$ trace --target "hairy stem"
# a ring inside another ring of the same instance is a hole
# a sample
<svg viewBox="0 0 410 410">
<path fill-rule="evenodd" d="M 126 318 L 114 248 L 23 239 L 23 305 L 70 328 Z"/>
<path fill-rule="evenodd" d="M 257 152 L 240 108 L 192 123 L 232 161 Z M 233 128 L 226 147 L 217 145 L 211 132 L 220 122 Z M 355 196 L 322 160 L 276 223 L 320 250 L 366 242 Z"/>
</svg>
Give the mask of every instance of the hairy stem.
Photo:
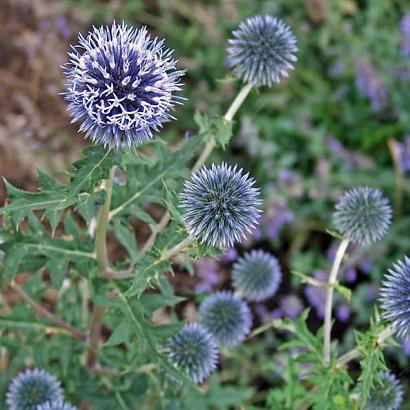
<svg viewBox="0 0 410 410">
<path fill-rule="evenodd" d="M 31 298 L 20 286 L 14 282 L 12 283 L 8 283 L 10 287 L 14 289 L 25 301 L 34 311 L 45 318 L 58 327 L 65 330 L 74 337 L 84 342 L 87 338 L 87 335 L 79 329 L 62 320 L 44 307 Z"/>
<path fill-rule="evenodd" d="M 184 251 L 189 245 L 196 240 L 191 236 L 189 236 L 172 248 L 161 253 L 157 260 L 156 259 L 155 264 L 160 263 L 173 257 Z M 135 276 L 132 267 L 121 271 L 112 272 L 109 268 L 101 274 L 105 279 L 116 280 L 120 280 L 129 279 Z"/>
<path fill-rule="evenodd" d="M 349 243 L 349 239 L 343 239 L 338 248 L 335 257 L 331 270 L 328 281 L 328 285 L 326 299 L 325 312 L 324 323 L 323 356 L 323 364 L 325 367 L 329 365 L 330 357 L 331 326 L 333 301 L 334 287 L 337 281 L 337 277 L 342 260 L 347 248 Z"/>
<path fill-rule="evenodd" d="M 107 235 L 109 211 L 111 206 L 113 169 L 111 170 L 109 178 L 104 181 L 107 196 L 105 202 L 101 207 L 98 214 L 95 235 L 95 249 L 98 269 L 101 276 L 109 268 L 109 264 L 107 248 Z M 86 354 L 85 362 L 88 369 L 94 370 L 97 364 L 98 352 L 98 345 L 100 337 L 103 316 L 105 311 L 104 307 L 98 305 L 94 305 L 88 337 L 88 348 Z"/>
<path fill-rule="evenodd" d="M 247 83 L 241 90 L 237 95 L 223 117 L 225 121 L 230 122 L 232 121 L 235 115 L 242 104 L 251 90 L 253 86 L 251 83 Z M 157 236 L 169 223 L 171 218 L 169 212 L 166 212 L 162 217 L 158 224 L 157 228 L 152 230 L 151 234 L 140 250 L 140 256 L 143 256 L 145 252 L 149 250 L 153 247 L 155 240 Z M 195 163 L 192 169 L 192 172 L 196 172 L 203 166 L 215 147 L 216 143 L 214 137 L 207 142 L 203 151 L 200 156 Z"/>
<path fill-rule="evenodd" d="M 353 360 L 357 359 L 361 357 L 361 353 L 358 349 L 354 349 L 340 356 L 336 361 L 336 367 L 339 368 L 343 366 Z M 394 328 L 390 326 L 389 326 L 379 333 L 377 337 L 376 344 L 376 345 L 380 346 L 390 337 L 394 334 Z"/>
</svg>

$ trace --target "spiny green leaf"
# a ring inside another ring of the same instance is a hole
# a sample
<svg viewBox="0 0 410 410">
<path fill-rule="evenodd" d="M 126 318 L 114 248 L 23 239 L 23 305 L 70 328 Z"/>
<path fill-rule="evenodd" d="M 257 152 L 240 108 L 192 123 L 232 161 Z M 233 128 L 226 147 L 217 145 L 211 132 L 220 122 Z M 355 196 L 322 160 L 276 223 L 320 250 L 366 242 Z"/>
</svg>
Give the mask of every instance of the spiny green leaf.
<svg viewBox="0 0 410 410">
<path fill-rule="evenodd" d="M 132 335 L 132 332 L 131 327 L 129 323 L 129 320 L 123 320 L 113 331 L 110 337 L 104 345 L 104 346 L 108 347 L 109 346 L 115 346 L 124 343 L 128 341 Z"/>
</svg>

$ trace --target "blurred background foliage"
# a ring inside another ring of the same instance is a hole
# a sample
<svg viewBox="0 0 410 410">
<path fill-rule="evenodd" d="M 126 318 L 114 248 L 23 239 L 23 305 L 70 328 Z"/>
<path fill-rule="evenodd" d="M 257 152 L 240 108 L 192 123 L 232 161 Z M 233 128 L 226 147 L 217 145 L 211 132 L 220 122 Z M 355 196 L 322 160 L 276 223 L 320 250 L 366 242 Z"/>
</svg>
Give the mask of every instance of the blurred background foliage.
<svg viewBox="0 0 410 410">
<path fill-rule="evenodd" d="M 344 271 L 343 281 L 354 290 L 350 306 L 341 300 L 337 301 L 335 335 L 346 349 L 353 345 L 353 329 L 366 329 L 376 301 L 381 276 L 393 261 L 410 252 L 410 210 L 407 172 L 410 168 L 410 18 L 410 4 L 399 0 L 256 0 L 0 0 L 0 174 L 19 187 L 35 189 L 35 169 L 42 168 L 63 179 L 66 164 L 79 155 L 84 139 L 69 122 L 63 98 L 57 94 L 65 88 L 61 66 L 66 62 L 70 43 L 75 43 L 78 32 L 86 33 L 91 26 L 124 20 L 132 25 L 147 25 L 154 34 L 166 38 L 166 45 L 174 50 L 180 67 L 186 70 L 184 94 L 188 101 L 174 113 L 178 120 L 166 126 L 161 136 L 172 144 L 191 134 L 196 128 L 194 117 L 196 111 L 210 115 L 222 114 L 234 97 L 240 85 L 225 68 L 225 49 L 231 32 L 242 19 L 257 14 L 268 13 L 284 19 L 294 30 L 299 42 L 299 60 L 289 79 L 272 88 L 253 91 L 241 109 L 234 126 L 234 140 L 227 149 L 214 154 L 214 161 L 224 160 L 241 165 L 256 178 L 263 192 L 265 210 L 262 227 L 241 249 L 230 250 L 221 263 L 206 259 L 197 265 L 197 277 L 193 279 L 183 274 L 173 280 L 183 294 L 187 287 L 205 292 L 222 288 L 228 284 L 228 273 L 236 255 L 255 247 L 269 250 L 280 258 L 285 274 L 279 294 L 268 303 L 253 306 L 257 324 L 273 317 L 297 316 L 305 305 L 312 307 L 308 325 L 315 330 L 321 323 L 324 296 L 320 289 L 301 286 L 299 278 L 290 274 L 293 269 L 325 280 L 334 251 L 331 236 L 326 233 L 335 199 L 344 189 L 360 184 L 381 188 L 395 205 L 395 220 L 388 236 L 381 244 L 364 249 L 350 249 L 351 259 Z M 230 354 L 222 364 L 222 373 L 211 380 L 217 386 L 226 382 L 243 387 L 240 398 L 255 405 L 263 402 L 270 387 L 280 383 L 281 354 L 274 355 L 277 335 L 268 331 L 264 336 L 254 338 Z M 389 352 L 388 364 L 404 381 L 409 379 L 406 370 L 410 345 Z M 230 404 L 215 406 L 221 399 L 216 386 L 207 405 L 227 409 Z M 76 380 L 68 388 L 74 398 Z M 0 200 L 4 202 L 4 188 L 0 186 Z"/>
</svg>

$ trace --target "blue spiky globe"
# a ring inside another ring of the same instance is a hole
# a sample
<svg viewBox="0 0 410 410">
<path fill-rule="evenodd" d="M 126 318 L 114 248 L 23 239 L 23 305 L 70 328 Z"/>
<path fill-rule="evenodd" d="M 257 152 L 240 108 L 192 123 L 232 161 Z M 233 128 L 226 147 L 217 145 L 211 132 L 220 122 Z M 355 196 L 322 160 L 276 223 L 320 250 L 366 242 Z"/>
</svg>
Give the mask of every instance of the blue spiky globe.
<svg viewBox="0 0 410 410">
<path fill-rule="evenodd" d="M 67 403 L 65 403 L 61 401 L 55 401 L 53 402 L 48 402 L 37 407 L 37 410 L 77 410 L 75 407 Z"/>
<path fill-rule="evenodd" d="M 398 337 L 404 339 L 410 338 L 410 259 L 406 256 L 403 261 L 397 261 L 384 277 L 380 293 L 380 300 L 384 318 L 390 321 Z"/>
<path fill-rule="evenodd" d="M 249 333 L 252 325 L 252 316 L 249 307 L 245 302 L 238 298 L 231 292 L 222 291 L 214 294 L 205 299 L 201 304 L 199 310 L 199 318 L 198 322 L 202 325 L 212 334 L 219 345 L 223 347 L 233 347 L 241 343 Z"/>
<path fill-rule="evenodd" d="M 182 372 L 195 383 L 202 383 L 216 367 L 218 362 L 218 348 L 215 340 L 211 334 L 201 325 L 195 323 L 185 325 L 178 334 L 169 338 L 162 347 L 161 350 L 175 367 Z"/>
<path fill-rule="evenodd" d="M 255 227 L 258 221 L 260 213 L 259 207 L 261 203 L 259 189 L 253 187 L 255 180 L 241 170 L 223 163 L 222 165 L 212 165 L 211 169 L 204 167 L 195 173 L 184 185 L 184 190 L 180 196 L 180 205 L 185 211 L 183 218 L 188 232 L 198 240 L 211 246 L 222 247 L 231 247 L 236 242 L 241 242 Z"/>
<path fill-rule="evenodd" d="M 296 38 L 290 28 L 281 20 L 269 15 L 257 15 L 249 18 L 240 24 L 237 30 L 233 31 L 233 39 L 229 39 L 229 46 L 227 49 L 227 64 L 233 70 L 237 77 L 251 83 L 255 86 L 260 86 L 265 85 L 270 86 L 280 81 L 282 77 L 287 77 L 289 71 L 295 67 L 291 64 L 297 60 L 295 54 L 298 50 Z"/>
<path fill-rule="evenodd" d="M 334 225 L 338 232 L 345 238 L 350 240 L 354 243 L 360 245 L 368 245 L 379 241 L 386 233 L 391 223 L 392 215 L 392 211 L 388 200 L 382 194 L 380 190 L 367 187 L 357 187 L 347 191 L 341 196 L 336 205 L 336 210 L 333 215 Z"/>
<path fill-rule="evenodd" d="M 381 384 L 376 384 L 370 392 L 369 397 L 366 404 L 366 410 L 398 410 L 400 407 L 403 400 L 403 388 L 401 384 L 394 374 L 390 372 L 381 372 L 380 374 Z"/>
<path fill-rule="evenodd" d="M 9 410 L 37 410 L 37 406 L 45 403 L 49 401 L 59 401 L 63 400 L 63 392 L 59 380 L 51 374 L 41 369 L 27 369 L 15 377 L 10 384 L 8 390 L 6 397 L 6 402 L 9 407 Z"/>
<path fill-rule="evenodd" d="M 158 131 L 165 121 L 173 118 L 169 110 L 181 100 L 173 94 L 181 89 L 180 79 L 183 73 L 175 68 L 176 61 L 171 58 L 172 50 L 164 49 L 163 40 L 152 39 L 144 26 L 138 29 L 114 23 L 111 25 L 93 29 L 87 37 L 79 36 L 79 46 L 73 47 L 69 55 L 70 59 L 64 70 L 67 77 L 67 91 L 63 93 L 69 104 L 68 108 L 74 122 L 81 122 L 80 128 L 92 141 L 108 147 L 129 147 L 138 145 L 152 137 L 153 133 Z"/>
<path fill-rule="evenodd" d="M 282 274 L 281 268 L 278 260 L 272 254 L 259 250 L 253 250 L 250 252 L 246 253 L 234 264 L 232 274 L 233 287 L 242 295 L 246 298 L 252 301 L 263 301 L 273 296 L 277 291 L 281 282 Z"/>
</svg>

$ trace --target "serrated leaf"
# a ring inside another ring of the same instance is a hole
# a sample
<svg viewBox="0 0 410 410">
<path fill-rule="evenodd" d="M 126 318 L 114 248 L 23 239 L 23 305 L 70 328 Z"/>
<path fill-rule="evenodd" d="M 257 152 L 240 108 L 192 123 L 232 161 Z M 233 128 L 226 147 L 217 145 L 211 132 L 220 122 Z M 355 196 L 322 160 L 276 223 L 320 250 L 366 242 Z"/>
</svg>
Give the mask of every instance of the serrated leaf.
<svg viewBox="0 0 410 410">
<path fill-rule="evenodd" d="M 111 335 L 107 341 L 104 345 L 105 347 L 114 346 L 127 342 L 130 338 L 132 334 L 129 321 L 128 320 L 124 320 L 114 329 Z"/>
<path fill-rule="evenodd" d="M 54 255 L 47 261 L 45 267 L 49 270 L 52 282 L 56 289 L 59 290 L 66 276 L 68 270 L 69 260 L 67 257 L 59 255 L 58 257 Z"/>
<path fill-rule="evenodd" d="M 113 166 L 121 163 L 121 155 L 119 151 L 114 149 L 108 149 L 101 145 L 90 145 L 84 149 L 82 158 L 71 165 L 69 172 L 70 182 L 67 186 L 66 195 L 66 203 L 74 201 L 78 194 L 82 192 L 91 193 L 94 189 L 103 179 L 107 179 Z"/>
<path fill-rule="evenodd" d="M 113 226 L 115 234 L 121 244 L 127 251 L 132 261 L 136 261 L 138 257 L 138 246 L 136 240 L 134 231 L 130 227 L 126 226 L 119 221 L 115 221 Z"/>
</svg>

